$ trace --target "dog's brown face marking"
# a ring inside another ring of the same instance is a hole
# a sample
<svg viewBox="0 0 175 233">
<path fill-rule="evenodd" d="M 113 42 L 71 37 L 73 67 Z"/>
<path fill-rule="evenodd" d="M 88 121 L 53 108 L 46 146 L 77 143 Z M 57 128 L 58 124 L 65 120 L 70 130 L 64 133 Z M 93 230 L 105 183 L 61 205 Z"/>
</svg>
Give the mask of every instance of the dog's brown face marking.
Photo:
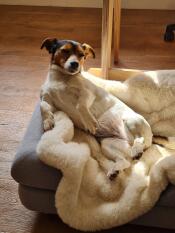
<svg viewBox="0 0 175 233">
<path fill-rule="evenodd" d="M 57 49 L 53 57 L 53 63 L 60 66 L 60 67 L 64 68 L 64 66 L 67 60 L 72 56 L 72 60 L 74 60 L 74 62 L 78 62 L 81 67 L 84 63 L 85 54 L 83 49 L 82 46 L 78 45 L 74 46 L 70 43 L 66 43 L 66 44 Z"/>
<path fill-rule="evenodd" d="M 46 48 L 52 55 L 51 63 L 58 65 L 65 73 L 72 74 L 78 73 L 81 69 L 84 63 L 84 61 L 87 57 L 91 57 L 95 58 L 95 54 L 93 49 L 89 45 L 85 44 L 83 44 L 83 45 L 79 43 L 74 41 L 64 40 L 50 39 L 46 39 L 42 44 L 41 48 L 46 47 Z"/>
</svg>

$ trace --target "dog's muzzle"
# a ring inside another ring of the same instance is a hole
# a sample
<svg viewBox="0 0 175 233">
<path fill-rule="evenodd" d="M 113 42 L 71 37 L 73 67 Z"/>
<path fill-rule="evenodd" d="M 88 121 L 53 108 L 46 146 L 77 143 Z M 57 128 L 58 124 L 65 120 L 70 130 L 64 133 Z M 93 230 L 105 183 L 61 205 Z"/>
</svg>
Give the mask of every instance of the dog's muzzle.
<svg viewBox="0 0 175 233">
<path fill-rule="evenodd" d="M 75 61 L 71 62 L 70 61 L 69 71 L 73 73 L 77 71 L 79 67 L 79 63 Z"/>
</svg>

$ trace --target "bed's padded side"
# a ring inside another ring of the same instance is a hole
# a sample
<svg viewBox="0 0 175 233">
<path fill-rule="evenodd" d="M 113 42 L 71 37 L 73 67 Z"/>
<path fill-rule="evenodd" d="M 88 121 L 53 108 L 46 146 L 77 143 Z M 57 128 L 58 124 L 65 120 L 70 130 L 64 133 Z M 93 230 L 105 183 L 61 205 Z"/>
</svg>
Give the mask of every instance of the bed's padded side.
<svg viewBox="0 0 175 233">
<path fill-rule="evenodd" d="M 49 190 L 45 190 L 34 188 L 28 187 L 23 185 L 19 185 L 19 193 L 20 199 L 23 205 L 28 209 L 43 213 L 52 214 L 56 214 L 56 211 L 54 203 L 54 197 L 55 193 L 53 191 Z M 155 206 L 153 209 L 144 215 L 130 223 L 132 224 L 148 226 L 159 227 L 164 228 L 175 229 L 175 208 L 171 208 L 158 206 Z M 110 231 L 113 232 L 113 230 Z"/>
<path fill-rule="evenodd" d="M 51 190 L 55 190 L 62 176 L 60 171 L 46 165 L 41 162 L 37 156 L 36 151 L 36 147 L 43 133 L 43 128 L 39 104 L 38 104 L 33 114 L 25 135 L 23 140 L 19 148 L 15 157 L 15 159 L 12 165 L 11 172 L 12 177 L 19 183 L 25 185 L 38 188 Z"/>
</svg>

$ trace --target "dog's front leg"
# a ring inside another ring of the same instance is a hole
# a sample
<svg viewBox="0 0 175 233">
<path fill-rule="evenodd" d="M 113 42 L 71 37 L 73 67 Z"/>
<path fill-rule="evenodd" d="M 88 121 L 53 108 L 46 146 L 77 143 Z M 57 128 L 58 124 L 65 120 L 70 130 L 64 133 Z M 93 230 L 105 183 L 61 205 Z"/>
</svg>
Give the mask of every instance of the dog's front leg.
<svg viewBox="0 0 175 233">
<path fill-rule="evenodd" d="M 42 96 L 41 99 L 40 107 L 41 111 L 41 114 L 43 122 L 44 131 L 46 131 L 52 129 L 54 126 L 54 117 L 53 112 L 54 114 L 55 109 L 49 97 L 50 96 Z"/>
<path fill-rule="evenodd" d="M 93 115 L 90 110 L 90 108 L 92 105 L 95 99 L 95 95 L 93 93 L 86 89 L 82 89 L 84 90 L 80 91 L 80 96 L 76 107 L 80 114 L 81 120 L 85 128 L 85 130 L 87 130 L 94 135 L 95 135 L 97 128 L 98 123 L 94 116 Z"/>
</svg>

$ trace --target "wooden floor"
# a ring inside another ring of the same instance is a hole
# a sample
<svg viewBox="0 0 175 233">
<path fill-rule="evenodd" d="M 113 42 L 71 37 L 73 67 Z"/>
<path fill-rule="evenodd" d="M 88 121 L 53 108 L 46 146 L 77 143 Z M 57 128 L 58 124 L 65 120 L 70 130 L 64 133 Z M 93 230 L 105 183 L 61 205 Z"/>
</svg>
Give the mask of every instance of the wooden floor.
<svg viewBox="0 0 175 233">
<path fill-rule="evenodd" d="M 88 43 L 95 47 L 97 52 L 97 60 L 88 60 L 87 67 L 93 66 L 100 67 L 101 13 L 101 9 L 79 9 L 39 7 L 22 7 L 16 6 L 10 7 L 4 6 L 0 6 L 0 233 L 21 233 L 76 232 L 63 224 L 56 216 L 40 215 L 25 209 L 20 202 L 17 193 L 17 185 L 10 176 L 10 167 L 16 151 L 17 147 L 23 136 L 32 112 L 38 99 L 40 86 L 43 82 L 45 78 L 49 61 L 49 58 L 46 52 L 40 50 L 40 44 L 43 38 L 48 37 L 53 37 L 73 39 Z M 175 43 L 165 43 L 163 40 L 163 34 L 165 29 L 165 25 L 169 23 L 175 23 L 175 11 L 127 10 L 122 11 L 121 41 L 120 60 L 118 67 L 148 69 L 171 69 L 175 68 Z M 167 233 L 172 231 L 150 228 L 140 227 L 127 225 L 109 232 L 128 233 Z"/>
</svg>

